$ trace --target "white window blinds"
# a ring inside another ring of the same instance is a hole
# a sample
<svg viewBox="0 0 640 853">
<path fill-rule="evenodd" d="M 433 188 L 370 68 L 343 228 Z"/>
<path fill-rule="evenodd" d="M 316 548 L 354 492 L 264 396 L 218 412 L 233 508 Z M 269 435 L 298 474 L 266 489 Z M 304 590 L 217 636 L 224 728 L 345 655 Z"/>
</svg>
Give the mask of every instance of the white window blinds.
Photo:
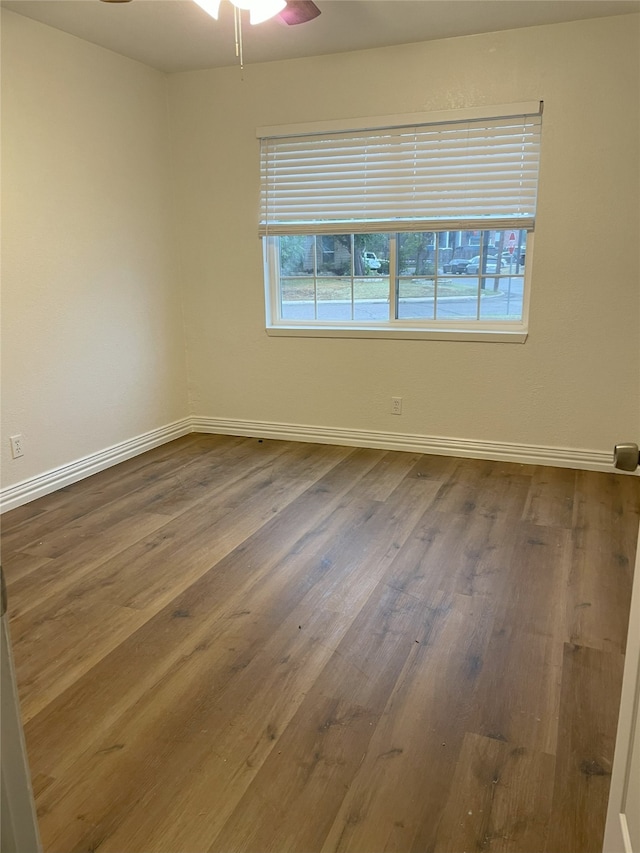
<svg viewBox="0 0 640 853">
<path fill-rule="evenodd" d="M 377 231 L 411 231 L 518 227 L 532 230 L 535 216 L 541 127 L 541 112 L 514 116 L 407 125 L 374 129 L 261 137 L 261 196 L 260 235 L 283 235 L 299 233 L 367 233 Z"/>
</svg>

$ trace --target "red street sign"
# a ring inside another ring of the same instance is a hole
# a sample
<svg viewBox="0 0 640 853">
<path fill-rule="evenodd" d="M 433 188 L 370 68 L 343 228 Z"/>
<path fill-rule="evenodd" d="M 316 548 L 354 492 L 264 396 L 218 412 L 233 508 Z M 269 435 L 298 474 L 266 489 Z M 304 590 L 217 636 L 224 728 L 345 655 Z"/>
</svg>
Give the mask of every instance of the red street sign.
<svg viewBox="0 0 640 853">
<path fill-rule="evenodd" d="M 516 236 L 514 232 L 511 232 L 508 242 L 508 249 L 509 253 L 513 254 L 515 248 L 516 242 Z"/>
</svg>

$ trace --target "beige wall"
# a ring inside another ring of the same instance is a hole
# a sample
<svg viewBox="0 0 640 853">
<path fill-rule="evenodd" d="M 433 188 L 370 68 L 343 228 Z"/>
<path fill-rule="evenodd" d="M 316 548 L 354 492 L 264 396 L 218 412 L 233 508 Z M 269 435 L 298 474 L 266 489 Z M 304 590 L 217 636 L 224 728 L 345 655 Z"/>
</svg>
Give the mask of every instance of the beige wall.
<svg viewBox="0 0 640 853">
<path fill-rule="evenodd" d="M 169 161 L 165 76 L 154 70 L 3 9 L 2 20 L 2 476 L 3 487 L 68 463 L 178 420 L 187 414 L 185 347 L 168 179 Z M 10 458 L 9 435 L 22 433 L 26 455 L 17 461 Z"/>
<path fill-rule="evenodd" d="M 617 440 L 640 435 L 638 147 L 638 16 L 627 16 L 340 55 L 273 63 L 245 67 L 243 80 L 238 68 L 174 75 L 169 80 L 187 322 L 192 410 L 198 415 L 505 442 L 609 451 Z M 529 338 L 525 345 L 447 342 L 270 338 L 264 332 L 261 251 L 256 235 L 259 171 L 256 126 L 517 102 L 544 98 L 542 162 Z M 404 414 L 399 418 L 389 414 L 391 395 L 404 397 Z"/>
<path fill-rule="evenodd" d="M 143 66 L 12 13 L 2 11 L 2 485 L 6 487 L 170 423 L 187 415 L 306 425 L 330 429 L 406 432 L 419 435 L 608 451 L 617 440 L 636 440 L 640 433 L 639 264 L 639 118 L 638 15 L 325 57 L 258 65 L 214 70 L 166 77 Z M 525 101 L 545 99 L 541 178 L 529 339 L 525 345 L 410 341 L 271 338 L 265 334 L 261 249 L 256 234 L 259 177 L 256 126 Z M 26 456 L 11 461 L 8 437 L 23 434 Z M 391 395 L 405 398 L 401 418 L 388 414 Z M 182 311 L 186 330 L 189 370 L 187 379 Z M 172 248 L 178 236 L 180 265 Z"/>
</svg>

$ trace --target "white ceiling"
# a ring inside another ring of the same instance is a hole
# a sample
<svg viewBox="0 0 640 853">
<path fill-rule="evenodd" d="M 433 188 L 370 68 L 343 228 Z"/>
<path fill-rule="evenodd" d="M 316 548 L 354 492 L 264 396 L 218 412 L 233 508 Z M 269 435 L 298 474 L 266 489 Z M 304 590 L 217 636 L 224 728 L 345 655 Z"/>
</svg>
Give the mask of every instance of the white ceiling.
<svg viewBox="0 0 640 853">
<path fill-rule="evenodd" d="M 315 0 L 322 14 L 314 20 L 297 26 L 288 26 L 277 18 L 254 27 L 246 23 L 243 28 L 245 64 L 315 55 L 321 55 L 539 25 L 616 15 L 640 11 L 640 0 Z M 226 0 L 222 3 L 219 21 L 215 21 L 191 0 L 134 0 L 129 3 L 104 3 L 97 0 L 1 0 L 4 7 L 166 72 L 203 69 L 236 64 L 232 7 Z"/>
</svg>

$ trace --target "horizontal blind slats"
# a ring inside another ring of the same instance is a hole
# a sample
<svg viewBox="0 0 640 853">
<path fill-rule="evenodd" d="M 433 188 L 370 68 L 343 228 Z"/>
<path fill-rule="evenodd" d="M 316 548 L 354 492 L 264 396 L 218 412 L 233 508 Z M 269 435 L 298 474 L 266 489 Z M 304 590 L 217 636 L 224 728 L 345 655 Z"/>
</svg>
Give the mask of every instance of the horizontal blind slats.
<svg viewBox="0 0 640 853">
<path fill-rule="evenodd" d="M 507 218 L 526 219 L 532 224 L 536 206 L 541 116 L 532 116 L 386 129 L 372 132 L 345 132 L 261 140 L 261 204 L 260 233 L 290 233 L 312 222 L 318 228 L 344 228 L 377 229 L 380 222 L 416 221 L 422 230 L 425 223 L 475 221 L 480 217 L 485 225 Z"/>
</svg>

